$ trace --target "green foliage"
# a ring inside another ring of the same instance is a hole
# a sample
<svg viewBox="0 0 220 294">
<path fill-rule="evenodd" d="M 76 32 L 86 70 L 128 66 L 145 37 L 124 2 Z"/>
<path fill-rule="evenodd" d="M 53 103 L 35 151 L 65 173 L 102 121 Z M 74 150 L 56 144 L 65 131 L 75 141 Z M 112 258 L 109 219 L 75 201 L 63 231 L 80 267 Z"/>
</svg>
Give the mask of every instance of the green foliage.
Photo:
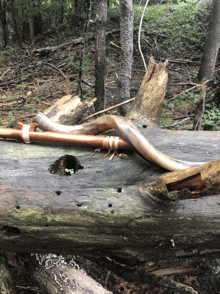
<svg viewBox="0 0 220 294">
<path fill-rule="evenodd" d="M 74 170 L 75 169 L 69 169 L 65 168 L 65 172 L 70 175 L 73 175 L 75 173 Z"/>
<path fill-rule="evenodd" d="M 206 130 L 220 130 L 220 109 L 215 105 L 213 101 L 211 101 L 206 103 L 206 108 L 203 115 L 202 126 L 203 129 Z"/>
<path fill-rule="evenodd" d="M 206 32 L 206 28 L 208 24 L 207 19 L 210 12 L 210 6 L 199 5 L 197 0 L 191 0 L 186 3 L 182 1 L 178 1 L 177 4 L 168 3 L 161 5 L 156 5 L 148 6 L 144 18 L 145 21 L 142 28 L 142 34 L 144 34 L 143 38 L 153 37 L 159 44 L 167 49 L 171 52 L 179 53 L 183 54 L 187 53 L 187 50 L 195 51 L 204 46 Z M 135 8 L 135 26 L 138 28 L 143 7 L 136 5 Z"/>
</svg>

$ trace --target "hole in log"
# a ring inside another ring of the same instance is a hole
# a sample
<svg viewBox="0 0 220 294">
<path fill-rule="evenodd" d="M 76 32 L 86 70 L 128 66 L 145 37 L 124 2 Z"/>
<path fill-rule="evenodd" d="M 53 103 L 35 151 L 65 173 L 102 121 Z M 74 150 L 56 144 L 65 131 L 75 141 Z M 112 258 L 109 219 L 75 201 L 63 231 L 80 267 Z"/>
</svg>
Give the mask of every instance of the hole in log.
<svg viewBox="0 0 220 294">
<path fill-rule="evenodd" d="M 20 209 L 20 206 L 18 205 L 17 204 L 16 209 Z"/>
<path fill-rule="evenodd" d="M 81 207 L 82 205 L 83 204 L 79 203 L 78 202 L 77 207 Z"/>
<path fill-rule="evenodd" d="M 79 161 L 75 156 L 69 155 L 65 155 L 61 157 L 52 164 L 50 166 L 48 170 L 49 170 L 49 172 L 53 174 L 57 174 L 63 176 L 68 176 L 72 175 L 78 171 L 79 169 L 83 169 L 85 167 L 81 166 L 81 165 Z M 56 194 L 58 192 L 57 190 Z"/>
<path fill-rule="evenodd" d="M 9 238 L 13 238 L 21 235 L 21 232 L 19 228 L 10 226 L 4 226 L 2 227 L 3 235 L 4 237 Z"/>
<path fill-rule="evenodd" d="M 120 186 L 118 189 L 117 187 L 117 192 L 120 193 L 122 192 L 122 188 Z"/>
<path fill-rule="evenodd" d="M 201 178 L 201 174 L 199 173 L 192 176 L 185 178 L 182 180 L 171 183 L 166 185 L 169 192 L 174 191 L 179 191 L 185 189 L 189 189 L 187 190 L 193 191 L 197 190 L 200 191 L 204 189 L 205 187 L 205 186 Z"/>
<path fill-rule="evenodd" d="M 149 127 L 145 124 L 141 126 L 144 128 L 146 128 Z"/>
<path fill-rule="evenodd" d="M 58 190 L 59 191 L 55 191 L 56 195 L 59 196 L 60 196 L 62 192 Z"/>
<path fill-rule="evenodd" d="M 202 180 L 201 175 L 200 173 L 197 174 L 193 175 L 183 179 L 183 180 L 176 181 L 172 183 L 166 184 L 167 189 L 171 194 L 174 193 L 175 197 L 175 198 L 182 199 L 196 198 L 204 196 L 211 195 L 209 189 L 208 190 L 205 184 Z"/>
<path fill-rule="evenodd" d="M 108 207 L 112 207 L 112 204 L 110 203 L 109 202 Z"/>
</svg>

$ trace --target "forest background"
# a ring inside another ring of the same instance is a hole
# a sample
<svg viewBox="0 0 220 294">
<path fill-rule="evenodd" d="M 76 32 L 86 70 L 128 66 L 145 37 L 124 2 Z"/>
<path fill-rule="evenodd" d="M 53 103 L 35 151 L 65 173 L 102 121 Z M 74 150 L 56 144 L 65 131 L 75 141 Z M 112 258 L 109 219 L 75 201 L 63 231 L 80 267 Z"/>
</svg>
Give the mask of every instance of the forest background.
<svg viewBox="0 0 220 294">
<path fill-rule="evenodd" d="M 97 28 L 98 5 L 107 3 L 108 9 L 106 25 L 105 88 L 106 102 L 101 107 L 96 107 L 97 110 L 114 105 L 126 99 L 120 97 L 121 42 L 120 37 L 120 4 L 118 0 L 108 1 L 51 1 L 3 0 L 0 7 L 0 58 L 1 62 L 0 75 L 0 125 L 12 125 L 22 119 L 29 122 L 39 111 L 43 111 L 68 92 L 73 95 L 80 94 L 82 100 L 89 101 L 96 96 L 95 82 L 96 76 L 95 72 L 96 50 L 95 36 Z M 159 62 L 168 61 L 167 69 L 169 78 L 161 121 L 161 125 L 170 128 L 192 129 L 194 116 L 195 104 L 198 100 L 201 85 L 208 79 L 198 80 L 198 74 L 204 50 L 209 36 L 210 22 L 212 18 L 212 8 L 211 3 L 198 1 L 155 1 L 149 3 L 145 13 L 140 31 L 140 21 L 144 5 L 143 1 L 133 1 L 134 10 L 133 49 L 131 80 L 129 98 L 135 97 L 145 72 L 144 66 L 138 46 L 138 34 L 140 33 L 140 46 L 147 64 L 151 55 Z M 201 127 L 205 130 L 220 130 L 219 120 L 220 116 L 219 104 L 218 60 L 211 80 L 208 84 L 204 113 Z M 82 37 L 82 41 L 75 45 L 70 41 Z M 69 81 L 69 89 L 65 88 L 64 75 Z M 50 47 L 51 50 L 39 52 L 38 48 Z M 120 115 L 120 109 L 116 108 L 111 113 Z M 59 47 L 60 43 L 67 46 Z"/>
<path fill-rule="evenodd" d="M 120 4 L 128 1 L 92 1 L 36 0 L 32 1 L 24 0 L 1 0 L 0 7 L 0 126 L 14 127 L 18 121 L 30 123 L 39 111 L 43 112 L 66 94 L 79 95 L 83 101 L 91 101 L 96 96 L 96 60 L 97 56 L 96 43 L 97 21 L 99 13 L 98 7 L 104 3 L 108 6 L 106 23 L 105 62 L 104 70 L 105 76 L 104 84 L 106 100 L 101 108 L 113 106 L 125 99 L 133 98 L 137 93 L 146 71 L 141 55 L 138 40 L 140 32 L 140 44 L 146 63 L 152 55 L 158 63 L 167 61 L 168 82 L 161 120 L 161 128 L 193 130 L 196 104 L 198 101 L 202 85 L 207 84 L 205 106 L 202 119 L 201 130 L 220 131 L 219 86 L 219 60 L 216 54 L 215 67 L 210 77 L 198 77 L 210 32 L 210 25 L 213 18 L 213 9 L 211 3 L 207 2 L 191 0 L 187 1 L 168 1 L 158 0 L 150 1 L 143 18 L 142 26 L 140 31 L 140 22 L 145 3 L 141 1 L 133 1 L 134 13 L 133 40 L 133 49 L 129 96 L 121 98 L 120 92 L 122 56 L 120 30 Z M 112 289 L 115 293 L 129 293 L 116 288 L 115 280 Z M 105 113 L 118 114 L 122 113 L 119 107 Z M 160 289 L 155 287 L 151 293 L 165 293 Z M 216 36 L 216 51 L 218 52 L 220 38 Z M 140 285 L 135 285 L 138 290 L 133 289 L 133 293 L 140 293 Z M 28 288 L 26 283 L 21 291 Z M 94 113 L 99 107 L 89 111 Z M 19 274 L 17 283 L 21 283 Z M 33 293 L 28 290 L 24 293 Z M 220 1 L 215 0 L 214 4 Z"/>
</svg>

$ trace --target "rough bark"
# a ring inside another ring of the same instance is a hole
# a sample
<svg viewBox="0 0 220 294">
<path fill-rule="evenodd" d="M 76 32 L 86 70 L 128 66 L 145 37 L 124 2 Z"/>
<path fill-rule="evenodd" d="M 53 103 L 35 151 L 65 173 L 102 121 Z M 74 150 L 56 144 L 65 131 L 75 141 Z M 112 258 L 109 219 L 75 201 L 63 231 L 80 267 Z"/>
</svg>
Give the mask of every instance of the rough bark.
<svg viewBox="0 0 220 294">
<path fill-rule="evenodd" d="M 132 104 L 126 116 L 128 118 L 134 120 L 140 120 L 142 119 L 150 121 L 157 124 L 159 123 L 161 116 L 163 103 L 166 90 L 166 87 L 168 79 L 168 75 L 165 69 L 167 63 L 156 63 L 153 57 L 150 57 L 149 63 L 147 71 L 143 79 L 142 83 L 133 103 Z"/>
<path fill-rule="evenodd" d="M 97 3 L 97 18 L 96 23 L 97 21 L 96 36 L 96 48 L 95 71 L 95 96 L 97 100 L 94 105 L 97 112 L 98 111 L 104 109 L 106 105 L 105 83 L 106 67 L 106 33 L 107 11 L 107 5 L 108 1 L 106 0 L 99 0 Z"/>
<path fill-rule="evenodd" d="M 219 48 L 220 44 L 220 4 L 219 0 L 213 0 L 213 4 L 211 20 L 209 31 L 203 56 L 202 58 L 200 67 L 198 75 L 199 80 L 203 80 L 205 78 L 210 80 L 213 76 L 214 71 Z"/>
<path fill-rule="evenodd" d="M 145 260 L 153 260 L 163 258 L 171 259 L 182 250 L 196 248 L 218 248 L 220 229 L 219 223 L 220 213 L 218 207 L 219 195 L 215 195 L 193 199 L 179 199 L 170 203 L 154 201 L 151 196 L 147 194 L 142 183 L 150 183 L 155 178 L 165 173 L 165 171 L 148 163 L 132 152 L 127 152 L 127 157 L 123 160 L 117 157 L 112 161 L 102 158 L 100 152 L 91 158 L 92 149 L 50 145 L 46 144 L 22 144 L 0 140 L 0 161 L 1 165 L 0 176 L 1 193 L 0 198 L 0 247 L 2 251 L 29 252 L 55 252 L 80 254 L 86 256 L 90 255 L 114 254 L 131 256 Z M 147 124 L 139 125 L 142 131 L 152 144 L 161 151 L 174 158 L 192 161 L 209 161 L 220 157 L 220 152 L 217 148 L 220 142 L 220 132 L 185 132 L 163 131 L 159 129 L 151 129 Z M 56 160 L 67 153 L 76 157 L 84 168 L 72 175 L 64 177 L 49 173 L 48 169 Z"/>
<path fill-rule="evenodd" d="M 5 34 L 6 40 L 6 44 L 9 45 L 14 45 L 14 43 L 19 42 L 19 40 L 16 23 L 15 20 L 14 4 L 14 0 L 6 0 L 4 1 L 5 5 L 5 20 L 6 36 Z"/>
<path fill-rule="evenodd" d="M 119 102 L 122 102 L 126 100 L 130 99 L 130 89 L 131 71 L 132 67 L 133 49 L 133 19 L 134 15 L 133 2 L 132 0 L 120 0 L 120 29 L 121 51 L 121 63 L 119 83 L 118 85 L 119 91 Z M 125 115 L 129 107 L 128 105 L 125 105 L 120 108 L 121 115 Z"/>
<path fill-rule="evenodd" d="M 4 48 L 6 44 L 5 39 L 5 28 L 4 15 L 2 3 L 0 3 L 0 50 Z"/>
</svg>

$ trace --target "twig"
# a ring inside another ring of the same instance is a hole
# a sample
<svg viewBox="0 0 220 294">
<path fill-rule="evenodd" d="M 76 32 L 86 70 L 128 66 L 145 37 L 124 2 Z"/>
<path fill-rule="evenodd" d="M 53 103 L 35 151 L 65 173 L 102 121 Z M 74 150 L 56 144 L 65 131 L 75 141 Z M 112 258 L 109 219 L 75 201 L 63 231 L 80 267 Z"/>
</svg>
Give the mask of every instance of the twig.
<svg viewBox="0 0 220 294">
<path fill-rule="evenodd" d="M 121 106 L 131 102 L 136 98 L 132 98 L 130 99 L 125 101 L 121 103 L 117 104 L 113 106 L 97 112 L 93 114 L 88 116 L 81 121 L 83 122 L 90 119 L 90 118 L 94 118 L 93 117 L 106 112 Z"/>
<path fill-rule="evenodd" d="M 140 23 L 138 35 L 138 43 L 139 51 L 141 55 L 144 65 L 146 72 L 147 70 L 147 66 L 142 52 L 140 42 L 141 29 L 144 16 L 146 8 L 148 4 L 149 0 L 147 0 L 142 13 Z"/>
<path fill-rule="evenodd" d="M 196 88 L 200 86 L 202 86 L 206 84 L 210 81 L 212 80 L 210 79 L 211 80 L 207 80 L 202 84 L 197 84 L 194 86 L 180 93 L 166 101 L 169 102 L 172 100 L 173 100 L 179 96 Z"/>
<path fill-rule="evenodd" d="M 181 124 L 187 120 L 191 119 L 191 117 L 188 117 L 184 119 L 180 122 L 177 122 L 170 125 L 164 126 L 159 126 L 162 128 L 169 128 L 175 126 L 179 124 Z"/>
</svg>

